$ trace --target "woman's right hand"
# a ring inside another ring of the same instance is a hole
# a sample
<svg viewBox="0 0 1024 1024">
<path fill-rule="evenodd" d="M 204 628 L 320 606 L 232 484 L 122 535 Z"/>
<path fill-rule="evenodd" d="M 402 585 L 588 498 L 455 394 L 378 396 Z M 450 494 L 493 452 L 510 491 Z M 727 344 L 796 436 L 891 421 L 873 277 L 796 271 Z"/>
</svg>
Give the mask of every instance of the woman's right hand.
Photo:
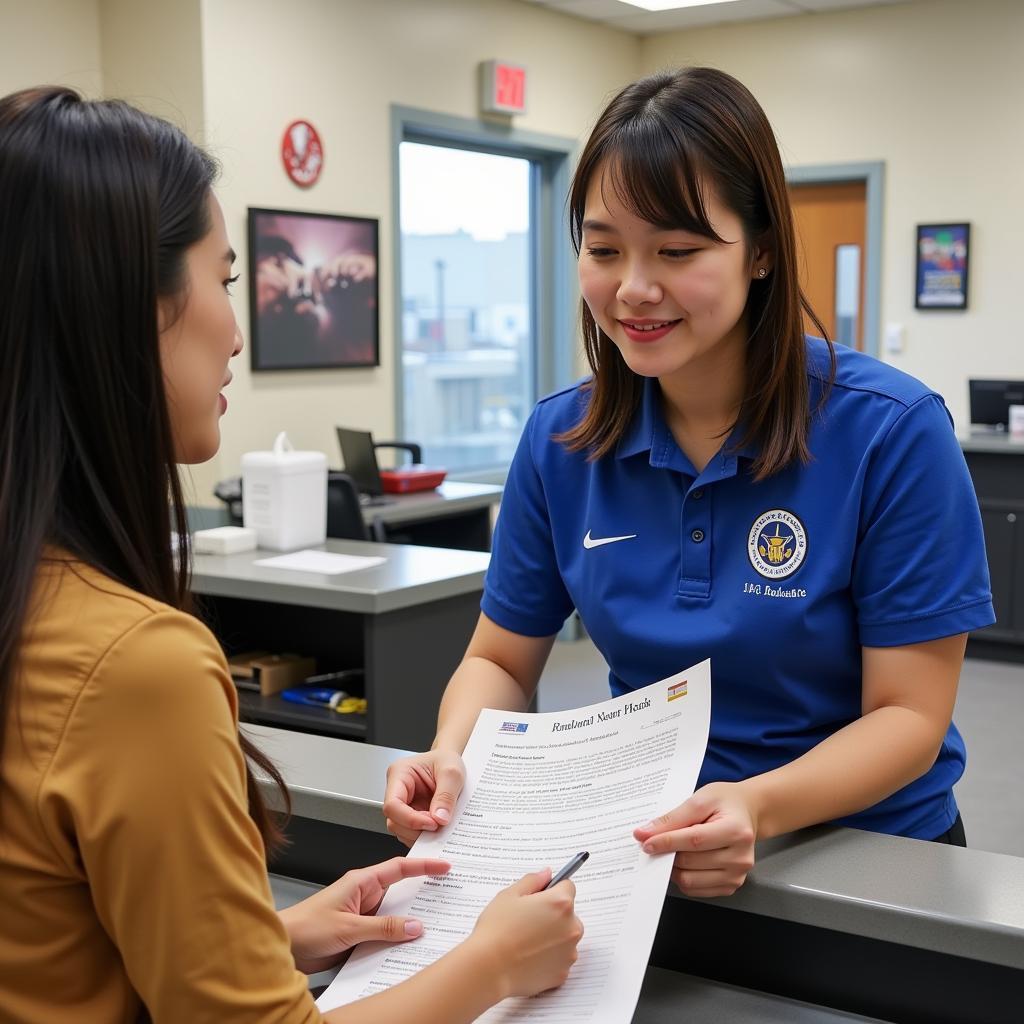
<svg viewBox="0 0 1024 1024">
<path fill-rule="evenodd" d="M 433 750 L 401 759 L 389 765 L 383 811 L 387 820 L 387 830 L 407 846 L 412 846 L 422 831 L 435 831 L 449 822 L 456 802 L 465 784 L 465 769 L 461 756 L 452 750 Z"/>
<path fill-rule="evenodd" d="M 498 894 L 480 915 L 468 942 L 475 944 L 492 965 L 495 976 L 499 978 L 502 998 L 513 996 L 530 996 L 563 985 L 578 957 L 577 947 L 585 929 L 574 911 L 575 886 L 567 879 L 549 890 L 543 891 L 551 877 L 550 868 L 527 875 Z"/>
</svg>

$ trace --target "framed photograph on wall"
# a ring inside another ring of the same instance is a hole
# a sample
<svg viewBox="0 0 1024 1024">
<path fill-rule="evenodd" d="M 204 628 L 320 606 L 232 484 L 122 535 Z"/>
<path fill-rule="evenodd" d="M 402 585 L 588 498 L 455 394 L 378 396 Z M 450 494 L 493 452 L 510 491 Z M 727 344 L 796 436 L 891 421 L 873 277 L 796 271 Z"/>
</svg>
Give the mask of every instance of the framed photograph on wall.
<svg viewBox="0 0 1024 1024">
<path fill-rule="evenodd" d="M 931 310 L 963 310 L 967 308 L 970 231 L 970 223 L 917 225 L 916 243 L 915 308 Z"/>
<path fill-rule="evenodd" d="M 331 214 L 249 208 L 248 219 L 251 366 L 254 371 L 297 369 L 370 367 L 379 365 L 379 291 L 378 282 L 379 224 L 376 219 Z"/>
</svg>

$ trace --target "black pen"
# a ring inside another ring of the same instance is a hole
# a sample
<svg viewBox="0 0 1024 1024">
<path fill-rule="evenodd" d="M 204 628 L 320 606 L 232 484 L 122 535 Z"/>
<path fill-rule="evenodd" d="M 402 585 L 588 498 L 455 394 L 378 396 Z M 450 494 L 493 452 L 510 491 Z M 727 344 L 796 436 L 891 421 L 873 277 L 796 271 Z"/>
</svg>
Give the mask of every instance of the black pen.
<svg viewBox="0 0 1024 1024">
<path fill-rule="evenodd" d="M 589 852 L 584 851 L 577 854 L 559 871 L 553 875 L 550 881 L 545 887 L 545 891 L 556 885 L 560 882 L 569 878 L 576 872 L 589 857 Z"/>
</svg>

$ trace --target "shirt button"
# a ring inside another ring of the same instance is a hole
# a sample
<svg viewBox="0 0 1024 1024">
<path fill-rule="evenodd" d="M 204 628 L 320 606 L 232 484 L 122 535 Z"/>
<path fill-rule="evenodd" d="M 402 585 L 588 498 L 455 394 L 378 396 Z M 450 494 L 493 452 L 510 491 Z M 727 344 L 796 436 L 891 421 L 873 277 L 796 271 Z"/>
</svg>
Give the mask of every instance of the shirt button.
<svg viewBox="0 0 1024 1024">
<path fill-rule="evenodd" d="M 704 494 L 703 489 L 697 489 L 691 493 L 691 497 L 695 500 L 699 500 L 703 498 Z"/>
<path fill-rule="evenodd" d="M 705 535 L 703 530 L 699 529 L 694 529 L 691 534 L 691 539 L 696 543 L 701 543 L 703 540 Z"/>
</svg>

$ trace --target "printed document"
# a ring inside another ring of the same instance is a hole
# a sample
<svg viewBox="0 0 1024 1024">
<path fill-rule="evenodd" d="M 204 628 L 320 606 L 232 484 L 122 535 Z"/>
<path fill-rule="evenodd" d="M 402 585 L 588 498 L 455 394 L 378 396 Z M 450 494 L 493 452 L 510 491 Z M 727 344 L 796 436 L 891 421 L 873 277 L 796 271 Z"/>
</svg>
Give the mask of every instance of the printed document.
<svg viewBox="0 0 1024 1024">
<path fill-rule="evenodd" d="M 645 855 L 631 831 L 682 802 L 693 793 L 707 744 L 710 716 L 710 661 L 706 661 L 668 679 L 590 707 L 555 713 L 525 714 L 482 710 L 464 754 L 468 780 L 448 826 L 435 833 L 423 833 L 408 855 L 441 858 L 453 864 L 446 877 L 406 879 L 390 888 L 378 913 L 413 916 L 423 921 L 424 933 L 419 939 L 396 945 L 369 943 L 359 946 L 317 1003 L 325 1011 L 380 991 L 407 978 L 454 947 L 471 932 L 479 914 L 496 893 L 526 873 L 548 866 L 557 872 L 576 852 L 589 851 L 589 859 L 573 878 L 577 889 L 576 910 L 585 927 L 577 962 L 563 987 L 533 998 L 509 998 L 478 1019 L 489 1024 L 520 1022 L 626 1024 L 632 1019 L 670 877 L 673 855 Z"/>
</svg>

